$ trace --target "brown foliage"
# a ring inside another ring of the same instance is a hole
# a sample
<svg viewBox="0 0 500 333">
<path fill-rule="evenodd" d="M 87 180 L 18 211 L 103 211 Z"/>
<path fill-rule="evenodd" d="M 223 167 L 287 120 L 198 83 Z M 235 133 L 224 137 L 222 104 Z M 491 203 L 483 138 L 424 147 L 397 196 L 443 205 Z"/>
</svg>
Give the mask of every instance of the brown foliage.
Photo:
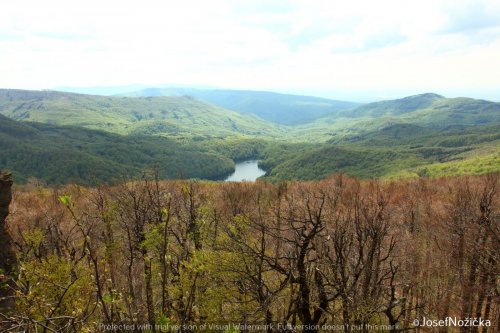
<svg viewBox="0 0 500 333">
<path fill-rule="evenodd" d="M 213 183 L 182 181 L 159 181 L 155 177 L 110 188 L 104 187 L 90 189 L 72 186 L 54 190 L 41 189 L 15 194 L 8 223 L 22 267 L 32 267 L 33 262 L 49 262 L 50 257 L 64 260 L 72 277 L 59 286 L 54 286 L 55 302 L 31 312 L 21 306 L 17 315 L 4 318 L 4 324 L 14 327 L 44 327 L 48 330 L 99 330 L 98 324 L 104 322 L 192 324 L 213 323 L 267 324 L 267 331 L 286 331 L 290 326 L 302 327 L 304 332 L 317 332 L 325 324 L 343 325 L 347 332 L 351 326 L 363 332 L 375 331 L 372 325 L 390 325 L 385 328 L 395 332 L 414 329 L 414 319 L 443 319 L 449 316 L 489 319 L 496 326 L 499 320 L 499 174 L 485 176 L 391 181 L 360 181 L 340 175 L 318 182 L 283 183 L 278 185 L 263 183 Z M 19 305 L 29 298 L 35 287 L 27 284 L 22 272 L 17 280 Z M 77 283 L 88 278 L 91 282 L 90 290 L 79 300 L 70 298 L 72 288 L 83 288 Z M 494 332 L 497 327 L 466 328 L 472 332 Z M 76 304 L 80 309 L 74 313 L 68 313 L 65 303 Z M 35 242 L 34 230 L 42 236 Z M 194 330 L 186 326 L 183 331 Z"/>
</svg>

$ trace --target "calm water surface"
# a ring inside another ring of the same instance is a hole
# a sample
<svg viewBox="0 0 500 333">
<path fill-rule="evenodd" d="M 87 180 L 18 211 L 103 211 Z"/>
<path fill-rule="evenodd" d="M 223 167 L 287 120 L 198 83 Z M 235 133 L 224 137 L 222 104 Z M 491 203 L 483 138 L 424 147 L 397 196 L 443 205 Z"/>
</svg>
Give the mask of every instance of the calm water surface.
<svg viewBox="0 0 500 333">
<path fill-rule="evenodd" d="M 248 161 L 239 162 L 235 164 L 235 169 L 234 173 L 228 176 L 224 181 L 255 181 L 259 177 L 264 175 L 265 171 L 259 168 L 257 160 L 246 160 Z"/>
</svg>

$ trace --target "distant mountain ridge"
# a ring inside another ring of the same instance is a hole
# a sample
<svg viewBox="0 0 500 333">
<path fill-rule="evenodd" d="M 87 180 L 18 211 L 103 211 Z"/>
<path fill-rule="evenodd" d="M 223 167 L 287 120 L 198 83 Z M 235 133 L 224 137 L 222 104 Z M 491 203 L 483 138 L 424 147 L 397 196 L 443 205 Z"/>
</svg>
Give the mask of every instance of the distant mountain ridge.
<svg viewBox="0 0 500 333">
<path fill-rule="evenodd" d="M 410 96 L 399 99 L 374 102 L 360 106 L 352 110 L 340 113 L 344 116 L 352 117 L 367 116 L 367 115 L 374 116 L 380 116 L 389 114 L 394 115 L 400 115 L 421 109 L 430 107 L 437 100 L 445 99 L 445 97 L 434 93 L 426 93 L 422 94 Z"/>
<path fill-rule="evenodd" d="M 353 118 L 371 116 L 371 117 L 392 116 L 410 116 L 414 113 L 420 115 L 432 115 L 447 114 L 458 119 L 457 114 L 461 114 L 472 119 L 471 125 L 475 120 L 481 122 L 481 120 L 476 118 L 483 116 L 487 116 L 487 121 L 500 121 L 500 103 L 483 100 L 464 97 L 449 98 L 433 93 L 426 93 L 424 94 L 416 95 L 405 97 L 400 99 L 375 102 L 363 105 L 351 110 L 341 112 L 338 116 L 344 116 Z"/>
<path fill-rule="evenodd" d="M 319 118 L 307 126 L 302 127 L 302 131 L 313 131 L 317 133 L 333 133 L 345 135 L 357 135 L 363 132 L 377 130 L 392 124 L 412 124 L 428 128 L 439 129 L 446 129 L 489 124 L 500 124 L 500 103 L 463 97 L 453 98 L 448 98 L 432 93 L 427 93 L 398 99 L 369 103 L 353 109 L 342 111 L 334 115 L 329 115 Z"/>
<path fill-rule="evenodd" d="M 444 128 L 500 123 L 500 103 L 468 98 L 446 98 L 437 94 L 429 93 L 405 97 L 400 99 L 375 102 L 344 110 L 331 111 L 329 100 L 313 97 L 279 94 L 264 92 L 249 92 L 255 96 L 262 96 L 268 100 L 275 98 L 279 104 L 287 98 L 291 98 L 290 104 L 297 104 L 300 99 L 305 106 L 310 99 L 312 104 L 327 103 L 329 112 L 312 122 L 286 128 L 244 112 L 240 113 L 224 108 L 183 93 L 193 92 L 193 89 L 166 92 L 162 89 L 151 90 L 146 94 L 161 95 L 146 97 L 102 96 L 50 91 L 35 91 L 0 89 L 0 113 L 16 120 L 26 120 L 61 125 L 71 125 L 103 130 L 124 134 L 149 134 L 221 136 L 240 135 L 278 137 L 292 133 L 298 140 L 304 132 L 304 138 L 334 131 L 354 135 L 359 132 L 373 131 L 397 123 L 410 124 L 437 129 Z M 249 93 L 245 91 L 211 91 L 206 90 L 203 94 L 223 95 L 227 103 L 241 103 L 241 98 Z M 288 112 L 288 109 L 276 111 L 273 116 Z M 250 97 L 250 104 L 255 102 L 256 97 Z M 282 115 L 282 119 L 294 118 Z M 162 96 L 167 93 L 174 96 Z"/>
<path fill-rule="evenodd" d="M 67 92 L 72 93 L 93 95 L 108 96 L 126 94 L 128 93 L 145 89 L 151 89 L 177 87 L 185 88 L 204 89 L 214 89 L 214 87 L 203 85 L 183 85 L 163 84 L 159 85 L 133 84 L 128 85 L 110 86 L 90 86 L 82 87 L 62 86 L 56 87 L 49 90 L 56 91 Z"/>
<path fill-rule="evenodd" d="M 124 94 L 121 96 L 138 97 L 167 96 L 189 96 L 232 110 L 245 114 L 254 114 L 265 120 L 284 125 L 294 125 L 308 123 L 322 116 L 336 114 L 340 111 L 350 109 L 360 105 L 354 102 L 333 100 L 324 98 L 308 96 L 286 94 L 264 91 L 211 89 L 175 88 L 149 88 Z"/>
</svg>

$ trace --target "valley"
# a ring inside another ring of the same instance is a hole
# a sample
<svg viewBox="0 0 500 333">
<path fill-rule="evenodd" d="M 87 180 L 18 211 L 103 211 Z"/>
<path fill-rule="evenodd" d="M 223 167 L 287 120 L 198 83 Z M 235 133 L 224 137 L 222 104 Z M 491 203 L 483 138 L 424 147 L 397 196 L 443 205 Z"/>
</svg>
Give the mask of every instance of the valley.
<svg viewBox="0 0 500 333">
<path fill-rule="evenodd" d="M 171 88 L 142 90 L 123 96 L 100 96 L 51 91 L 0 90 L 0 168 L 12 170 L 17 183 L 25 183 L 31 178 L 39 179 L 49 185 L 72 183 L 89 184 L 139 178 L 146 170 L 158 168 L 162 179 L 189 178 L 223 180 L 235 170 L 235 162 L 259 159 L 259 165 L 265 172 L 261 179 L 271 181 L 322 179 L 339 172 L 362 178 L 391 178 L 472 174 L 481 174 L 500 171 L 500 103 L 464 98 L 448 98 L 435 94 L 425 94 L 361 105 L 311 97 L 260 92 Z"/>
</svg>

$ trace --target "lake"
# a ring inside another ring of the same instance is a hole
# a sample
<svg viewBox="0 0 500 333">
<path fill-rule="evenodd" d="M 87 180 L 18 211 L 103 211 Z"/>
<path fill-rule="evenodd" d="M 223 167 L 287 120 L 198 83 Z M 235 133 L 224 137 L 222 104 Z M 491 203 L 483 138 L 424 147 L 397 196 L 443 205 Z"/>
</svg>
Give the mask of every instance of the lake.
<svg viewBox="0 0 500 333">
<path fill-rule="evenodd" d="M 235 164 L 235 171 L 224 180 L 227 181 L 255 181 L 258 177 L 263 176 L 266 172 L 258 167 L 258 160 L 248 160 L 246 161 L 239 162 Z"/>
</svg>

